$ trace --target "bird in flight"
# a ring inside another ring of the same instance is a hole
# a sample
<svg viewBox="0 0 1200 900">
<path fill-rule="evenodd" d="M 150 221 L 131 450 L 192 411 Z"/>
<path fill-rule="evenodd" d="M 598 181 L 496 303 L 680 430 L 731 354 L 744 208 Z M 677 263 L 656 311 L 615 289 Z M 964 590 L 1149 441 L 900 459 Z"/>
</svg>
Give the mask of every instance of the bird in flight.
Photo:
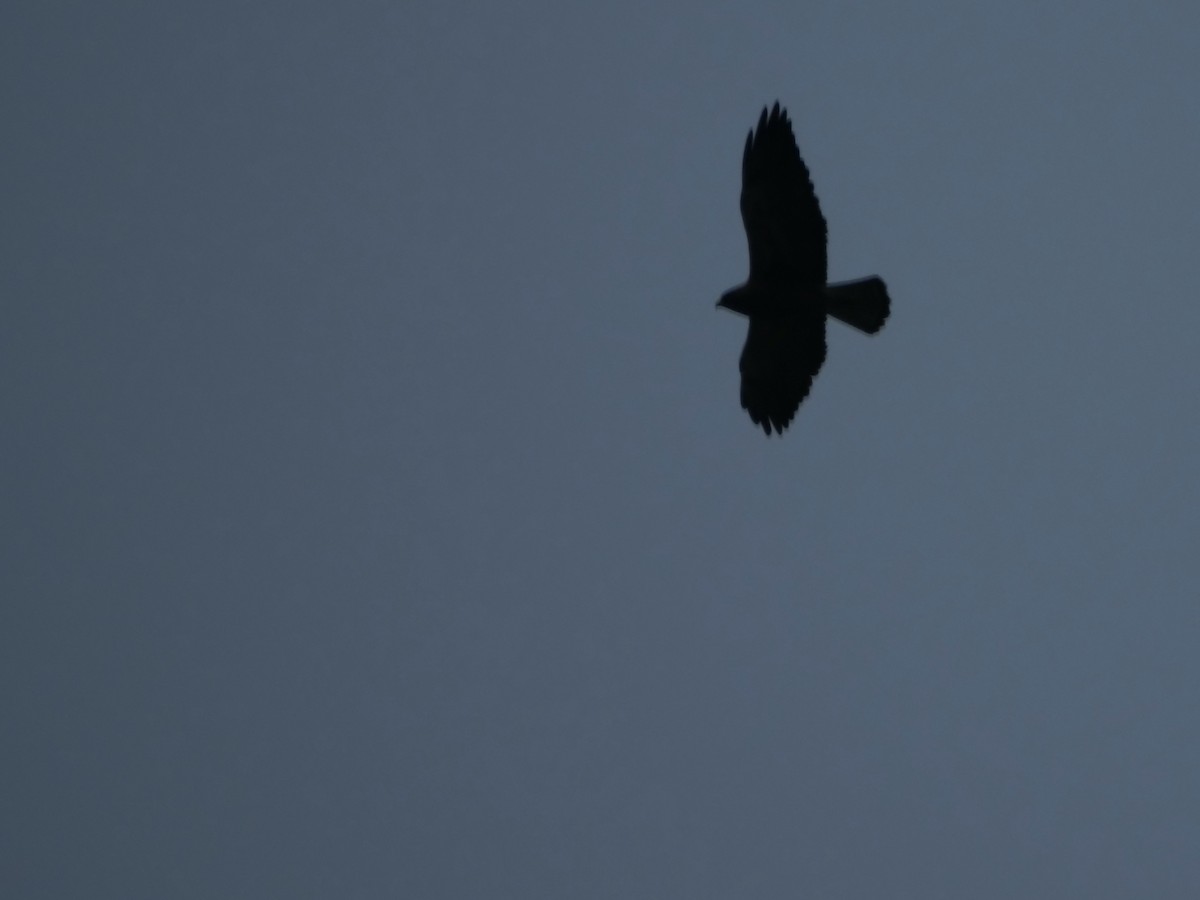
<svg viewBox="0 0 1200 900">
<path fill-rule="evenodd" d="M 879 332 L 888 316 L 891 304 L 884 281 L 876 276 L 833 284 L 827 283 L 827 228 L 805 164 L 801 159 L 787 112 L 776 102 L 769 112 L 764 106 L 756 127 L 747 136 L 743 156 L 740 207 L 749 247 L 750 269 L 747 282 L 724 293 L 716 305 L 747 317 L 750 325 L 740 359 L 741 405 L 768 436 L 786 430 L 826 358 L 825 323 L 827 314 L 869 335 Z"/>
</svg>

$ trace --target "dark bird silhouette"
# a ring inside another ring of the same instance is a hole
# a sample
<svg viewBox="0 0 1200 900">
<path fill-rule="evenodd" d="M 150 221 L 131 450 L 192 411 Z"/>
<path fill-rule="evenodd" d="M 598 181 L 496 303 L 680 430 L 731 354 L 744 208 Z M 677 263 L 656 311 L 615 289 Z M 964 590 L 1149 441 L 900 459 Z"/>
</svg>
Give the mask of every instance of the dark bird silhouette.
<svg viewBox="0 0 1200 900">
<path fill-rule="evenodd" d="M 827 283 L 827 228 L 805 164 L 801 159 L 788 115 L 776 102 L 769 112 L 764 106 L 756 127 L 747 136 L 743 155 L 740 206 L 749 247 L 750 271 L 746 283 L 725 293 L 716 305 L 749 317 L 748 335 L 740 358 L 741 405 L 768 436 L 786 430 L 826 358 L 825 323 L 827 314 L 869 335 L 881 330 L 891 306 L 884 280 L 876 276 L 832 284 Z"/>
</svg>

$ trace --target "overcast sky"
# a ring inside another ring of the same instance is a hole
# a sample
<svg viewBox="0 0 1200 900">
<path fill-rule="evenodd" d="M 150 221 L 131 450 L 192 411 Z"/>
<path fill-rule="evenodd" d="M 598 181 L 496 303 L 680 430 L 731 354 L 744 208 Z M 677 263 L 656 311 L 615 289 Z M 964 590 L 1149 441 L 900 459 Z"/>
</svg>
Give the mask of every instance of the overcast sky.
<svg viewBox="0 0 1200 900">
<path fill-rule="evenodd" d="M 1200 5 L 1126 2 L 442 3 L 6 3 L 0 17 L 0 524 L 0 895 L 16 898 L 846 898 L 1196 897 L 1200 891 L 1200 562 L 1197 251 L 1200 228 Z M 765 102 L 787 106 L 830 226 L 830 277 L 885 276 L 894 302 L 891 321 L 874 339 L 832 323 L 827 363 L 785 437 L 766 439 L 739 407 L 737 364 L 746 322 L 713 306 L 748 270 L 738 202 L 741 144 Z"/>
</svg>

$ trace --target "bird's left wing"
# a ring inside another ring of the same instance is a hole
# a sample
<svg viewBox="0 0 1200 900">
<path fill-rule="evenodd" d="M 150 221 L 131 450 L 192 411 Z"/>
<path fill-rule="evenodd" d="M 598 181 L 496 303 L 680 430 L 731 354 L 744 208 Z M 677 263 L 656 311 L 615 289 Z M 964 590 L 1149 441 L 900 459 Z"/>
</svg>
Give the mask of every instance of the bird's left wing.
<svg viewBox="0 0 1200 900">
<path fill-rule="evenodd" d="M 801 158 L 787 113 L 776 102 L 770 112 L 764 107 L 756 127 L 750 131 L 744 148 L 740 205 L 749 247 L 751 281 L 790 283 L 805 286 L 823 286 L 827 279 L 827 228 L 806 166 Z"/>
</svg>

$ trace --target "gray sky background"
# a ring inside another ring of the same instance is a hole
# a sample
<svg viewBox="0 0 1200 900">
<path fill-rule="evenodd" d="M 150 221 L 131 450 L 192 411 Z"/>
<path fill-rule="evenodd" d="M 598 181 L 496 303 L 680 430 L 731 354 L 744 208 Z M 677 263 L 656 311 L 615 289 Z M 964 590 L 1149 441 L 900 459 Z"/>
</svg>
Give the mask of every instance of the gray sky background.
<svg viewBox="0 0 1200 900">
<path fill-rule="evenodd" d="M 1195 897 L 1200 889 L 1200 557 L 1197 279 L 1200 7 L 1192 2 L 838 2 L 800 4 L 6 3 L 0 17 L 0 396 L 3 430 L 0 644 L 0 894 L 6 897 L 239 898 Z M 831 276 L 885 275 L 895 303 L 889 326 L 874 340 L 832 324 L 828 362 L 787 436 L 767 441 L 737 406 L 737 359 L 746 326 L 713 305 L 748 269 L 737 203 L 742 140 L 764 102 L 788 106 L 831 228 Z"/>
</svg>

